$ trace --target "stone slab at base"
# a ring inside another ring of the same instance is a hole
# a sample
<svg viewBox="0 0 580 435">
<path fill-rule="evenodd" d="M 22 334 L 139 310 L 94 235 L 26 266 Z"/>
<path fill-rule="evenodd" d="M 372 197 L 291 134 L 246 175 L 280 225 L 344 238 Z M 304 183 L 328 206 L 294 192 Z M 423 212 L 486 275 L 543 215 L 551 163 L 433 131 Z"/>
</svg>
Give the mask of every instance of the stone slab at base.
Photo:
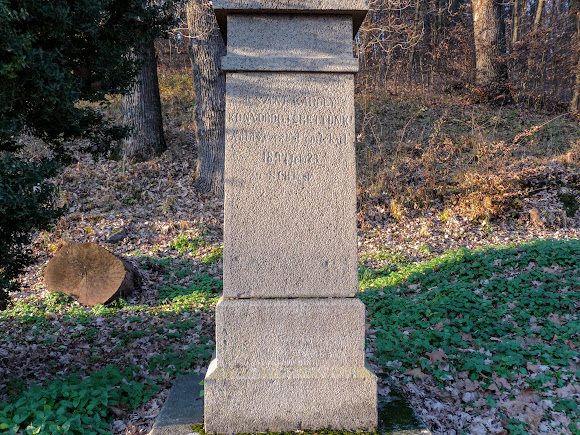
<svg viewBox="0 0 580 435">
<path fill-rule="evenodd" d="M 327 428 L 353 430 L 374 428 L 377 424 L 377 378 L 368 368 L 301 368 L 225 369 L 219 367 L 215 359 L 210 366 L 205 379 L 204 390 L 206 432 L 222 434 L 293 431 L 299 429 L 318 429 Z"/>
<path fill-rule="evenodd" d="M 203 380 L 203 376 L 190 374 L 180 376 L 176 379 L 168 397 L 149 435 L 189 435 L 193 432 L 191 428 L 195 425 L 203 423 L 204 400 L 200 393 L 203 388 L 200 384 Z"/>
</svg>

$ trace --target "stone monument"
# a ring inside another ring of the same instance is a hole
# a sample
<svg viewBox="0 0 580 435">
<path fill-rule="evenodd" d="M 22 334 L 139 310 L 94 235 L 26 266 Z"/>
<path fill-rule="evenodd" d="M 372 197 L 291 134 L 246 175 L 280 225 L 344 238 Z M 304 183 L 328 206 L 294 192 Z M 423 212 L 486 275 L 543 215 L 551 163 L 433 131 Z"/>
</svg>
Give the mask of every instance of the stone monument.
<svg viewBox="0 0 580 435">
<path fill-rule="evenodd" d="M 224 292 L 216 310 L 216 356 L 205 375 L 205 431 L 223 434 L 326 428 L 357 430 L 377 426 L 377 389 L 375 376 L 365 365 L 365 307 L 355 296 L 358 290 L 357 265 L 354 75 L 358 70 L 358 60 L 353 57 L 352 39 L 368 10 L 368 0 L 213 0 L 214 8 L 228 48 L 221 67 L 226 73 L 226 127 L 224 253 Z"/>
</svg>

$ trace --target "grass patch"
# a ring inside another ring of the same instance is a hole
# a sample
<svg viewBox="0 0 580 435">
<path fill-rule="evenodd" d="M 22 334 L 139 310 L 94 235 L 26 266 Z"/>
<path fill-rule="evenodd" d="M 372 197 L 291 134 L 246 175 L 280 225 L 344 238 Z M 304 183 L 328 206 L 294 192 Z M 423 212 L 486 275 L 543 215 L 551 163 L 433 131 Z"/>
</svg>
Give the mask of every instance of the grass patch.
<svg viewBox="0 0 580 435">
<path fill-rule="evenodd" d="M 185 234 L 181 234 L 169 243 L 170 248 L 175 250 L 182 255 L 186 253 L 190 253 L 195 255 L 200 247 L 204 246 L 206 242 L 202 238 L 198 237 L 192 238 Z"/>
</svg>

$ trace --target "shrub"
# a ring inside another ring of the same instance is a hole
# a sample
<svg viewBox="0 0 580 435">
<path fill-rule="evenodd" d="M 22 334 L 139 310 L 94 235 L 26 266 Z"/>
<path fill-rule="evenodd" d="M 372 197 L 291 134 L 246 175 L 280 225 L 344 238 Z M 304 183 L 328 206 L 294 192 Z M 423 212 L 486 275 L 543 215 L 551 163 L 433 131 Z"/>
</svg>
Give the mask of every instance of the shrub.
<svg viewBox="0 0 580 435">
<path fill-rule="evenodd" d="M 97 104 L 104 104 L 108 95 L 128 92 L 140 67 L 130 54 L 134 48 L 161 35 L 171 22 L 168 10 L 141 0 L 0 0 L 0 159 L 0 271 L 0 308 L 5 307 L 8 291 L 16 287 L 15 279 L 31 259 L 31 253 L 24 250 L 33 229 L 45 229 L 60 212 L 55 205 L 55 187 L 43 180 L 56 172 L 57 164 L 53 162 L 27 162 L 10 154 L 24 147 L 18 140 L 23 131 L 45 141 L 57 162 L 66 162 L 70 153 L 65 146 L 67 141 L 79 138 L 89 139 L 87 149 L 93 152 L 105 152 L 113 141 L 122 138 L 127 130 L 112 123 Z"/>
<path fill-rule="evenodd" d="M 25 247 L 30 241 L 30 235 L 33 230 L 40 230 L 47 229 L 51 223 L 62 211 L 56 204 L 56 187 L 45 180 L 55 171 L 57 165 L 53 162 L 27 162 L 7 152 L 0 160 L 0 308 L 5 308 L 8 292 L 17 288 L 16 278 L 33 259 L 32 252 Z"/>
<path fill-rule="evenodd" d="M 53 0 L 49 2 L 37 0 L 0 0 L 0 102 L 0 150 L 14 150 L 19 147 L 16 141 L 19 134 L 25 130 L 46 141 L 57 151 L 63 151 L 62 145 L 66 140 L 81 137 L 91 139 L 93 149 L 106 146 L 113 139 L 120 139 L 126 130 L 112 124 L 95 105 L 78 104 L 80 100 L 93 103 L 104 102 L 108 95 L 128 92 L 140 67 L 128 53 L 141 43 L 158 37 L 170 21 L 167 14 L 163 14 L 160 8 L 139 0 Z"/>
</svg>

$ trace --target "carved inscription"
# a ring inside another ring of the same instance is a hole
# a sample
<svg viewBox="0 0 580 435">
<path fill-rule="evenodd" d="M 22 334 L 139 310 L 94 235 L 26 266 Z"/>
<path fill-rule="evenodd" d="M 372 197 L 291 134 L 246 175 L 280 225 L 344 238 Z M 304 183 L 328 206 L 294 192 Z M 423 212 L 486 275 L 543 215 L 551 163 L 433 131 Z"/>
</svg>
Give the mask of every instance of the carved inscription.
<svg viewBox="0 0 580 435">
<path fill-rule="evenodd" d="M 354 117 L 351 113 L 343 114 L 341 109 L 348 107 L 341 98 L 324 96 L 284 95 L 261 95 L 244 95 L 227 112 L 227 123 L 230 136 L 236 144 L 249 144 L 249 149 L 263 146 L 263 150 L 257 153 L 258 172 L 269 181 L 283 183 L 302 183 L 311 181 L 316 178 L 317 172 L 330 165 L 326 160 L 326 154 L 323 150 L 327 147 L 341 148 L 353 143 L 354 125 Z"/>
<path fill-rule="evenodd" d="M 318 165 L 321 158 L 319 154 L 300 154 L 296 155 L 291 153 L 280 152 L 274 151 L 263 151 L 262 156 L 264 164 L 265 163 L 281 164 L 289 166 L 292 168 L 295 165 L 303 164 L 314 165 Z"/>
<path fill-rule="evenodd" d="M 268 176 L 271 181 L 282 182 L 306 182 L 311 181 L 312 174 L 310 172 L 306 172 L 290 170 L 282 171 L 269 171 Z"/>
<path fill-rule="evenodd" d="M 354 120 L 353 116 L 343 115 L 300 114 L 268 113 L 263 112 L 261 113 L 248 112 L 244 113 L 230 112 L 228 115 L 228 122 L 231 124 L 242 124 L 247 125 L 258 124 L 263 124 L 285 126 L 300 126 L 305 125 L 329 127 L 352 127 Z"/>
<path fill-rule="evenodd" d="M 234 131 L 232 132 L 234 141 L 241 143 L 293 144 L 314 145 L 318 144 L 339 146 L 348 144 L 348 133 L 338 134 L 330 132 L 322 132 L 311 134 L 307 134 L 299 132 L 284 132 L 273 134 L 249 131 Z"/>
<path fill-rule="evenodd" d="M 314 153 L 296 154 L 284 152 L 272 151 L 264 150 L 261 155 L 261 161 L 269 167 L 268 173 L 268 177 L 271 181 L 290 182 L 305 182 L 312 180 L 312 168 L 319 166 L 321 161 L 323 160 L 323 156 Z"/>
<path fill-rule="evenodd" d="M 330 108 L 336 108 L 340 100 L 336 98 L 321 96 L 307 96 L 299 95 L 295 96 L 279 95 L 255 96 L 245 95 L 242 101 L 246 105 L 256 106 L 258 105 L 271 107 L 272 106 L 283 106 L 292 105 L 296 107 L 300 107 L 321 108 L 325 107 Z"/>
</svg>

